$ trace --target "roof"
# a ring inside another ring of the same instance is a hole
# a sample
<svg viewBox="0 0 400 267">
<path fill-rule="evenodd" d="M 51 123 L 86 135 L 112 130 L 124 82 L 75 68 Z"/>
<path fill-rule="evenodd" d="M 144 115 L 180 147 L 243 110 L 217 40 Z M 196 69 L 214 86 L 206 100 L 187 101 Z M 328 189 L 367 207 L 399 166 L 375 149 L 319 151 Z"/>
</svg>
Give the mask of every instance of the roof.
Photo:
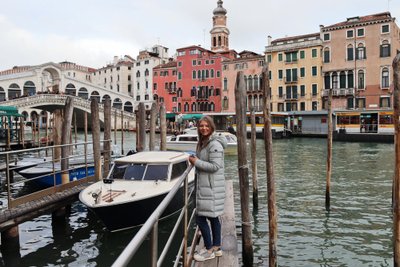
<svg viewBox="0 0 400 267">
<path fill-rule="evenodd" d="M 9 116 L 20 117 L 24 116 L 18 113 L 18 108 L 14 106 L 0 106 L 0 117 L 2 116 L 6 116 L 11 117 Z"/>
<path fill-rule="evenodd" d="M 170 62 L 163 64 L 158 65 L 152 69 L 170 68 L 177 67 L 177 62 L 175 61 L 170 61 Z"/>
<path fill-rule="evenodd" d="M 382 12 L 384 13 L 379 13 L 363 16 L 358 16 L 349 18 L 345 21 L 334 24 L 327 26 L 322 26 L 323 31 L 324 30 L 331 30 L 337 28 L 342 28 L 350 26 L 353 26 L 361 24 L 377 22 L 385 22 L 395 20 L 391 16 L 390 12 Z"/>
<path fill-rule="evenodd" d="M 188 154 L 183 152 L 169 151 L 142 151 L 144 152 L 139 152 L 135 154 L 120 158 L 119 158 L 113 161 L 116 163 L 170 163 L 182 161 L 187 159 L 189 155 Z"/>
<path fill-rule="evenodd" d="M 285 42 L 297 40 L 302 39 L 314 38 L 318 38 L 320 37 L 320 33 L 318 32 L 319 33 L 314 33 L 302 35 L 293 36 L 287 37 L 276 39 L 272 41 L 271 40 L 271 45 L 273 45 L 281 42 Z"/>
</svg>

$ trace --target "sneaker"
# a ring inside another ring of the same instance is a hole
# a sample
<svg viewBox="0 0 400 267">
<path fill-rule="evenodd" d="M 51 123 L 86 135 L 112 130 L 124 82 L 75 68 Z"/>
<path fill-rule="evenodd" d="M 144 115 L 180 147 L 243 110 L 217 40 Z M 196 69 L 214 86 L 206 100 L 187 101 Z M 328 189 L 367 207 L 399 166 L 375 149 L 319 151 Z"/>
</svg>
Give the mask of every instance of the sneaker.
<svg viewBox="0 0 400 267">
<path fill-rule="evenodd" d="M 222 256 L 223 252 L 221 248 L 219 247 L 214 247 L 213 249 L 213 253 L 214 253 L 216 257 L 218 257 Z"/>
<path fill-rule="evenodd" d="M 207 252 L 209 251 L 205 249 L 201 249 L 199 253 L 197 253 L 194 255 L 194 259 L 199 262 L 202 262 L 210 259 L 214 259 L 215 257 L 215 256 L 214 252 Z"/>
</svg>

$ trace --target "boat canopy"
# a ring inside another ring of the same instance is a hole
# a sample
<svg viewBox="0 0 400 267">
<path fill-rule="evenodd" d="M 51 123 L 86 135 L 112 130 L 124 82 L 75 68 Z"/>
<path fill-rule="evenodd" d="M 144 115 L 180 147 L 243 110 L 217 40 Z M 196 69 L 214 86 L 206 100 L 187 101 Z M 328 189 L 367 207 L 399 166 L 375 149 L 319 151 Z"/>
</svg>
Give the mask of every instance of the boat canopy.
<svg viewBox="0 0 400 267">
<path fill-rule="evenodd" d="M 23 115 L 18 113 L 18 108 L 14 106 L 0 106 L 0 116 L 4 116 L 11 117 L 11 116 L 16 117 L 23 117 Z"/>
<path fill-rule="evenodd" d="M 202 118 L 203 116 L 203 114 L 183 114 L 182 119 L 185 120 L 198 120 Z"/>
</svg>

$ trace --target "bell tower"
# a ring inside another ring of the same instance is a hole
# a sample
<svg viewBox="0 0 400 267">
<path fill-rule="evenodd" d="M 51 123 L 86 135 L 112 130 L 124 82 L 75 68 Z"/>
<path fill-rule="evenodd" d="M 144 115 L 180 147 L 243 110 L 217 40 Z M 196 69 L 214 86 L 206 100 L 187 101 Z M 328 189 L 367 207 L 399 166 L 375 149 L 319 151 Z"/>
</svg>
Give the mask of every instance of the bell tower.
<svg viewBox="0 0 400 267">
<path fill-rule="evenodd" d="M 216 52 L 224 52 L 229 50 L 229 36 L 230 32 L 226 25 L 227 18 L 226 13 L 227 15 L 227 10 L 223 6 L 223 0 L 218 0 L 217 5 L 213 12 L 213 27 L 210 32 L 211 36 L 211 51 Z"/>
</svg>

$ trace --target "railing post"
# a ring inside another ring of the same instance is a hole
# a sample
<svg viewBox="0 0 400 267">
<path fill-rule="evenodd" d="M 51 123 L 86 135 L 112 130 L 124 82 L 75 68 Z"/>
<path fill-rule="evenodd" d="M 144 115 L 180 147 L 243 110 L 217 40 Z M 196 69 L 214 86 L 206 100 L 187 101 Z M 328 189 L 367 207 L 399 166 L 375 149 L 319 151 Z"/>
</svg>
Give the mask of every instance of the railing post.
<svg viewBox="0 0 400 267">
<path fill-rule="evenodd" d="M 182 255 L 183 257 L 183 266 L 186 267 L 188 266 L 187 255 L 187 250 L 188 230 L 188 177 L 187 175 L 184 181 L 184 225 L 184 243 Z"/>
<path fill-rule="evenodd" d="M 153 267 L 157 267 L 158 248 L 158 219 L 154 224 L 154 225 L 151 232 L 151 240 L 150 244 L 151 248 L 151 266 Z"/>
<path fill-rule="evenodd" d="M 10 176 L 9 161 L 9 155 L 7 152 L 6 157 L 6 173 L 7 187 L 8 208 L 12 207 L 11 198 L 10 181 L 11 182 Z"/>
</svg>

